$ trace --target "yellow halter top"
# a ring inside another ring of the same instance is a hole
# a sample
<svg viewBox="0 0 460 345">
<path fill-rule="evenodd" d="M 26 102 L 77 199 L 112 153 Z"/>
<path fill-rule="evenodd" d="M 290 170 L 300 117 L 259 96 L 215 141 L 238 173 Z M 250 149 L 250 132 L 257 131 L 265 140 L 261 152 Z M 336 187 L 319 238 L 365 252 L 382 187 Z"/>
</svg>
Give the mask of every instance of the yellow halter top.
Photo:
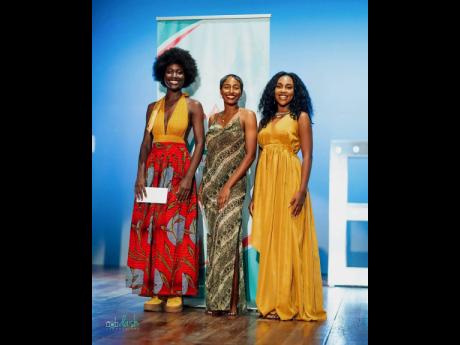
<svg viewBox="0 0 460 345">
<path fill-rule="evenodd" d="M 188 109 L 186 100 L 187 94 L 183 93 L 177 102 L 175 108 L 168 121 L 166 130 L 164 125 L 165 115 L 164 106 L 165 108 L 165 97 L 162 97 L 154 106 L 146 129 L 153 134 L 153 142 L 166 142 L 185 143 L 184 136 L 189 124 L 188 113 Z"/>
</svg>

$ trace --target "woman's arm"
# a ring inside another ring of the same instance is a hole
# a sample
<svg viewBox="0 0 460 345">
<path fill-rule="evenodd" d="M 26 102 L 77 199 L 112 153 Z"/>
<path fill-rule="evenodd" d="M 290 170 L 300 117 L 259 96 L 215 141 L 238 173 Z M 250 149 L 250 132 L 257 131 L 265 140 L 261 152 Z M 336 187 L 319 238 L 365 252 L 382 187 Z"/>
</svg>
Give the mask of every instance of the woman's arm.
<svg viewBox="0 0 460 345">
<path fill-rule="evenodd" d="M 227 181 L 222 188 L 217 197 L 218 209 L 224 207 L 230 196 L 231 189 L 245 174 L 255 159 L 257 146 L 257 121 L 255 113 L 251 111 L 247 111 L 240 114 L 242 115 L 241 119 L 243 123 L 244 134 L 245 138 L 245 148 L 246 154 L 240 164 Z"/>
<path fill-rule="evenodd" d="M 301 211 L 306 198 L 309 179 L 311 171 L 312 163 L 312 150 L 313 146 L 311 122 L 306 112 L 302 112 L 299 117 L 298 122 L 298 126 L 300 142 L 300 146 L 302 153 L 302 158 L 303 158 L 301 170 L 301 183 L 297 192 L 296 192 L 291 200 L 290 205 L 292 208 L 291 212 L 293 216 L 297 216 Z"/>
<path fill-rule="evenodd" d="M 204 147 L 204 126 L 203 124 L 205 117 L 203 109 L 201 103 L 195 100 L 190 99 L 188 103 L 189 110 L 191 117 L 191 121 L 193 129 L 194 135 L 195 146 L 194 151 L 191 157 L 190 166 L 181 182 L 178 190 L 177 195 L 179 201 L 184 201 L 188 196 L 191 190 L 192 182 L 197 168 L 201 160 L 202 155 Z"/>
<path fill-rule="evenodd" d="M 250 215 L 253 216 L 254 204 L 254 199 L 253 197 L 255 193 L 255 187 L 256 183 L 255 182 L 255 178 L 257 174 L 257 170 L 258 164 L 260 158 L 260 154 L 262 150 L 262 149 L 259 145 L 258 148 L 259 152 L 257 156 L 256 166 L 254 172 L 254 178 L 253 191 L 250 203 L 249 203 L 248 207 Z"/>
<path fill-rule="evenodd" d="M 153 138 L 151 132 L 147 131 L 147 126 L 155 101 L 148 106 L 146 114 L 146 124 L 144 132 L 144 136 L 140 147 L 140 151 L 138 161 L 138 167 L 137 176 L 135 184 L 135 191 L 136 199 L 143 199 L 144 196 L 146 196 L 145 185 L 145 173 L 146 167 L 145 167 L 148 155 L 151 151 Z"/>
<path fill-rule="evenodd" d="M 201 181 L 200 185 L 198 189 L 198 200 L 201 204 L 202 199 L 203 181 L 203 177 L 201 180 Z M 209 117 L 208 122 L 208 130 L 214 123 L 216 114 L 213 114 Z M 204 177 L 205 176 L 206 170 L 207 168 L 205 163 L 205 165 L 203 171 L 203 175 L 201 176 Z"/>
</svg>

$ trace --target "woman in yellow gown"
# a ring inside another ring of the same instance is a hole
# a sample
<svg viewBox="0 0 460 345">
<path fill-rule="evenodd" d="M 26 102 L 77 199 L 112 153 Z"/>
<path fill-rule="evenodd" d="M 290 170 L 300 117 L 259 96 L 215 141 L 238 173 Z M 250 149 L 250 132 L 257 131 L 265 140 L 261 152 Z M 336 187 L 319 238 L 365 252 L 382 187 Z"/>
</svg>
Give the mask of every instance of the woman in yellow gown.
<svg viewBox="0 0 460 345">
<path fill-rule="evenodd" d="M 308 91 L 301 79 L 294 73 L 278 72 L 268 83 L 263 93 L 259 106 L 262 116 L 258 132 L 259 155 L 254 186 L 253 197 L 249 207 L 253 217 L 252 232 L 250 242 L 260 255 L 256 304 L 261 316 L 270 319 L 315 321 L 326 319 L 326 313 L 323 308 L 322 285 L 318 248 L 308 186 L 312 160 L 312 132 L 311 123 L 312 107 Z M 303 162 L 296 156 L 300 148 L 302 152 Z"/>
</svg>

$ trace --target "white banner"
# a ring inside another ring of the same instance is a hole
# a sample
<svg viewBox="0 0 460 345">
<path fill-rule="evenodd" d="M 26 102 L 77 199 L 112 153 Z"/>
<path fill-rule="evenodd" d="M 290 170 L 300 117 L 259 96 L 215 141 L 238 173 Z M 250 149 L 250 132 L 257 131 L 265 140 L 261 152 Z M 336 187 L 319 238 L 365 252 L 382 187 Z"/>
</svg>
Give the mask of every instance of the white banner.
<svg viewBox="0 0 460 345">
<path fill-rule="evenodd" d="M 193 98 L 201 102 L 207 118 L 217 112 L 223 110 L 223 103 L 220 95 L 219 82 L 224 75 L 232 73 L 242 78 L 244 85 L 244 91 L 240 101 L 240 106 L 256 112 L 262 91 L 269 78 L 269 49 L 270 15 L 238 15 L 229 16 L 157 18 L 157 40 L 158 44 L 157 53 L 161 54 L 164 50 L 174 47 L 179 47 L 189 51 L 196 61 L 199 69 L 199 76 L 195 82 L 185 90 Z M 255 250 L 248 246 L 248 238 L 250 234 L 251 220 L 248 214 L 247 208 L 253 183 L 255 164 L 248 173 L 248 192 L 243 211 L 243 244 L 245 251 L 245 265 L 247 298 L 250 303 L 255 301 L 258 267 Z M 205 256 L 206 240 L 206 226 L 200 211 L 198 225 L 203 245 L 201 251 Z M 158 99 L 165 94 L 165 88 L 158 82 Z M 197 183 L 201 182 L 202 164 L 197 172 Z M 190 131 L 189 146 L 193 146 L 193 131 Z M 201 274 L 200 280 L 201 286 L 204 279 L 203 270 L 199 270 Z M 204 128 L 207 130 L 207 120 Z M 202 262 L 207 258 L 203 257 Z"/>
</svg>

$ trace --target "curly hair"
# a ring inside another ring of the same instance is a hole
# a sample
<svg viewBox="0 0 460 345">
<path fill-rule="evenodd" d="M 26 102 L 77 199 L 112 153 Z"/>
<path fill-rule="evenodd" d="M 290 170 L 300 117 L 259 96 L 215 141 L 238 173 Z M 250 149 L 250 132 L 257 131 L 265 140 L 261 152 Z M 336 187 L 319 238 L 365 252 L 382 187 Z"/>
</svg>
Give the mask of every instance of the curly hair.
<svg viewBox="0 0 460 345">
<path fill-rule="evenodd" d="M 289 105 L 289 109 L 291 112 L 291 117 L 298 120 L 301 112 L 306 112 L 311 121 L 313 114 L 313 108 L 309 93 L 303 81 L 294 73 L 281 71 L 275 74 L 266 85 L 259 103 L 258 109 L 262 113 L 262 117 L 259 128 L 261 129 L 267 125 L 275 115 L 277 111 L 277 104 L 275 98 L 275 88 L 280 77 L 285 76 L 290 76 L 294 82 L 294 95 Z"/>
<path fill-rule="evenodd" d="M 157 57 L 154 63 L 153 68 L 153 76 L 155 80 L 160 82 L 165 88 L 164 78 L 167 67 L 172 64 L 176 64 L 180 65 L 183 69 L 185 78 L 183 88 L 187 87 L 194 82 L 198 75 L 198 71 L 197 67 L 196 62 L 188 51 L 180 48 L 175 47 L 165 51 L 164 53 Z"/>
<path fill-rule="evenodd" d="M 223 85 L 227 79 L 231 77 L 238 81 L 240 85 L 241 92 L 243 92 L 243 83 L 242 79 L 238 76 L 234 74 L 228 74 L 221 78 L 219 83 L 220 85 L 220 89 L 222 89 Z"/>
</svg>

